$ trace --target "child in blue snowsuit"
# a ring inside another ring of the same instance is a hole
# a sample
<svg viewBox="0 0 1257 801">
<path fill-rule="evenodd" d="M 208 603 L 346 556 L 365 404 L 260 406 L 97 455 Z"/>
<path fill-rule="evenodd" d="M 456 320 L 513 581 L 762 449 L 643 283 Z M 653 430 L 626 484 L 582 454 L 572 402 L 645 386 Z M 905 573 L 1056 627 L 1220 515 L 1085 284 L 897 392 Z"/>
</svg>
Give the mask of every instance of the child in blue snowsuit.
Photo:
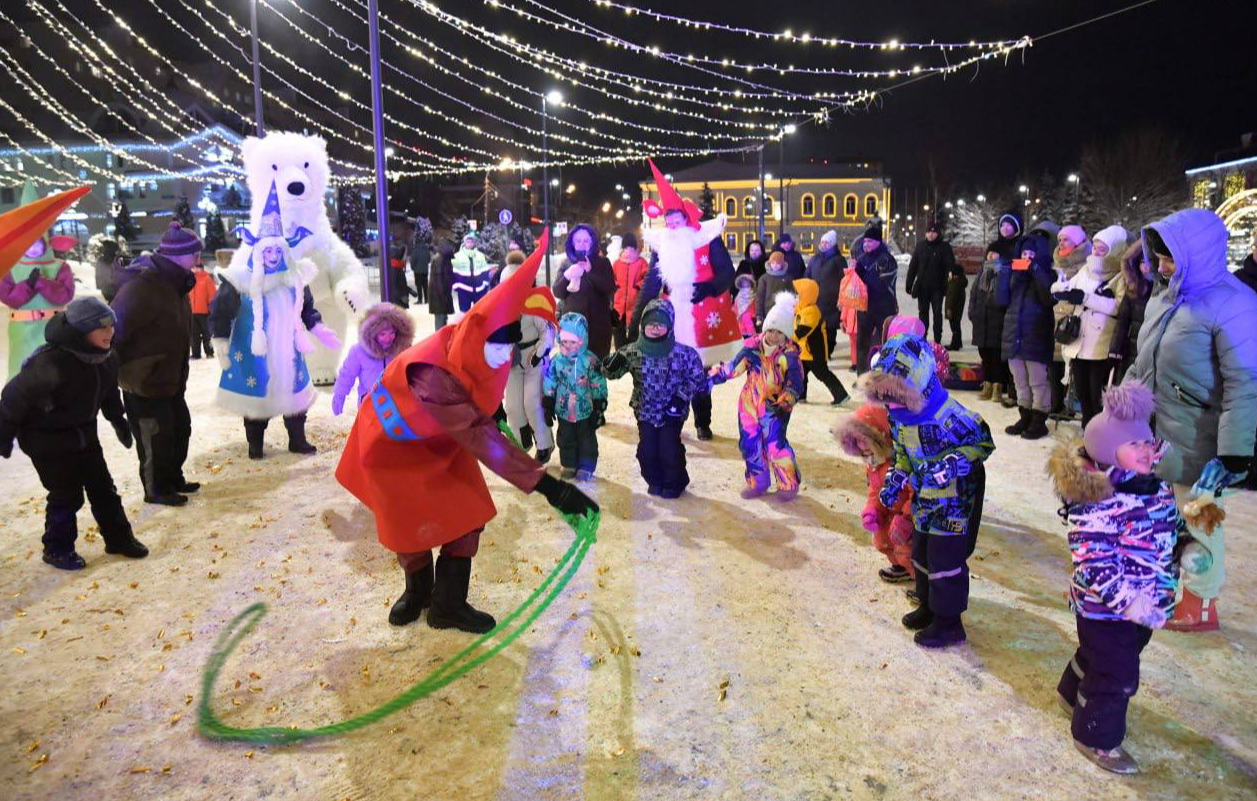
<svg viewBox="0 0 1257 801">
<path fill-rule="evenodd" d="M 967 608 L 969 581 L 967 559 L 974 552 L 985 492 L 984 462 L 995 449 L 989 428 L 980 415 L 963 407 L 946 392 L 937 376 L 933 351 L 927 339 L 911 334 L 900 334 L 884 344 L 868 374 L 859 382 L 870 399 L 888 407 L 895 459 L 886 476 L 881 495 L 883 504 L 891 508 L 907 484 L 913 489 L 913 563 L 916 570 L 916 590 L 921 606 L 903 618 L 904 627 L 917 631 L 913 641 L 926 648 L 938 648 L 966 641 L 961 615 Z"/>
<path fill-rule="evenodd" d="M 588 349 L 588 328 L 586 319 L 581 313 L 569 312 L 560 318 L 559 351 L 552 356 L 544 371 L 542 382 L 542 403 L 549 426 L 557 418 L 557 440 L 563 479 L 592 480 L 598 457 L 597 429 L 603 425 L 607 399 L 607 383 L 600 359 Z"/>
</svg>

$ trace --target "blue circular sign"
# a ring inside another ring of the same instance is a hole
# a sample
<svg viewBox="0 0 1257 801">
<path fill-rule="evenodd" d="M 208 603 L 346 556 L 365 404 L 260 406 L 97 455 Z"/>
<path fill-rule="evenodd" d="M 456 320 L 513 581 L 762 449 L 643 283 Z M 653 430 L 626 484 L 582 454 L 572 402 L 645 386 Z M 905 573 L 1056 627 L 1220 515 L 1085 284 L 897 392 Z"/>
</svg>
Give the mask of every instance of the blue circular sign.
<svg viewBox="0 0 1257 801">
<path fill-rule="evenodd" d="M 513 219 L 513 213 L 508 209 L 502 209 L 499 213 L 498 218 L 500 225 L 509 225 Z"/>
</svg>

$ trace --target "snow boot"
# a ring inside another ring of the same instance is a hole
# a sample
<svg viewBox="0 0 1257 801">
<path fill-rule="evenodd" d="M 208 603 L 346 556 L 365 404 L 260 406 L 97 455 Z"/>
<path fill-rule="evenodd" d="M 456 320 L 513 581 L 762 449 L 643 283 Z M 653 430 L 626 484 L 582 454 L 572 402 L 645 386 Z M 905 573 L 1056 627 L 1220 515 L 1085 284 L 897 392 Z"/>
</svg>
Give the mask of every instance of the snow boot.
<svg viewBox="0 0 1257 801">
<path fill-rule="evenodd" d="M 709 441 L 713 439 L 713 433 L 710 426 L 696 426 L 698 440 L 703 441 Z"/>
<path fill-rule="evenodd" d="M 540 463 L 545 464 L 549 461 L 552 455 L 554 448 L 540 448 L 536 451 L 535 458 Z"/>
<path fill-rule="evenodd" d="M 471 557 L 453 557 L 442 554 L 436 562 L 434 583 L 427 621 L 430 627 L 439 629 L 456 628 L 466 632 L 480 634 L 490 631 L 497 624 L 493 617 L 470 606 L 467 601 L 472 561 Z"/>
<path fill-rule="evenodd" d="M 1068 701 L 1065 697 L 1058 692 L 1056 695 L 1056 699 L 1059 707 L 1068 715 L 1072 718 L 1076 707 Z"/>
<path fill-rule="evenodd" d="M 1075 740 L 1074 744 L 1078 751 L 1088 759 L 1102 769 L 1120 775 L 1133 775 L 1139 773 L 1139 766 L 1132 756 L 1120 746 L 1110 750 L 1092 748 Z"/>
<path fill-rule="evenodd" d="M 905 597 L 913 604 L 917 606 L 921 605 L 920 597 L 914 587 L 905 590 Z"/>
<path fill-rule="evenodd" d="M 647 492 L 648 496 L 660 496 L 661 490 L 658 486 L 652 485 L 648 485 Z"/>
<path fill-rule="evenodd" d="M 880 569 L 877 574 L 881 580 L 888 583 L 901 583 L 915 580 L 914 577 L 904 568 L 898 565 L 894 565 Z"/>
<path fill-rule="evenodd" d="M 1005 428 L 1005 433 L 1009 435 L 1020 436 L 1030 427 L 1031 419 L 1031 410 L 1022 407 L 1018 407 L 1020 417 L 1018 422 Z"/>
<path fill-rule="evenodd" d="M 935 617 L 929 626 L 917 632 L 914 636 L 914 642 L 921 647 L 933 649 L 938 648 L 943 648 L 966 642 L 966 633 L 959 617 L 953 618 Z"/>
<path fill-rule="evenodd" d="M 1046 424 L 1048 413 L 1032 409 L 1029 413 L 1029 424 L 1020 435 L 1024 440 L 1038 440 L 1049 435 L 1049 430 Z"/>
<path fill-rule="evenodd" d="M 907 628 L 911 630 L 921 630 L 926 628 L 932 624 L 934 620 L 933 614 L 926 605 L 922 605 L 912 612 L 905 614 L 901 620 L 902 624 Z"/>
<path fill-rule="evenodd" d="M 145 503 L 169 506 L 182 506 L 187 504 L 188 500 L 187 496 L 175 493 L 151 496 L 145 494 L 144 499 Z"/>
<path fill-rule="evenodd" d="M 982 388 L 978 396 L 979 400 L 987 401 L 992 399 L 992 394 L 995 386 L 993 383 L 984 381 L 982 384 Z"/>
<path fill-rule="evenodd" d="M 778 489 L 774 496 L 775 499 L 780 502 L 788 502 L 793 500 L 798 494 L 799 490 L 796 488 L 787 490 Z"/>
<path fill-rule="evenodd" d="M 963 345 L 961 336 L 955 333 L 946 347 L 947 351 L 958 351 L 962 349 Z"/>
<path fill-rule="evenodd" d="M 51 553 L 47 551 L 44 552 L 42 558 L 44 562 L 58 569 L 71 571 L 84 569 L 87 566 L 85 560 L 73 550 L 61 553 Z"/>
<path fill-rule="evenodd" d="M 1220 626 L 1217 613 L 1217 599 L 1205 599 L 1184 588 L 1182 597 L 1176 606 L 1172 618 L 1164 625 L 1167 630 L 1186 632 L 1216 631 Z"/>
<path fill-rule="evenodd" d="M 192 494 L 198 492 L 202 485 L 198 482 L 191 482 L 184 479 L 179 482 L 175 489 L 178 493 L 187 494 Z"/>
<path fill-rule="evenodd" d="M 261 460 L 264 455 L 264 436 L 268 421 L 264 420 L 253 420 L 245 419 L 244 423 L 248 448 L 248 457 L 253 460 Z"/>
<path fill-rule="evenodd" d="M 302 413 L 289 417 L 284 417 L 284 425 L 287 430 L 289 441 L 288 448 L 290 452 L 307 455 L 316 453 L 318 449 L 306 440 L 305 432 L 306 414 Z"/>
<path fill-rule="evenodd" d="M 149 550 L 144 544 L 137 540 L 131 532 L 127 532 L 124 536 L 113 537 L 105 539 L 105 553 L 121 555 L 125 557 L 134 559 L 147 557 Z"/>
<path fill-rule="evenodd" d="M 534 443 L 533 433 L 530 425 L 525 425 L 520 428 L 518 435 L 519 441 L 523 450 L 527 452 L 531 450 Z"/>
<path fill-rule="evenodd" d="M 560 478 L 566 481 L 570 481 L 575 479 L 577 471 L 573 468 L 563 467 L 560 472 Z"/>
<path fill-rule="evenodd" d="M 990 399 L 991 401 L 1000 404 L 1002 407 L 1004 400 L 1004 385 L 997 383 L 992 383 L 992 393 Z"/>
<path fill-rule="evenodd" d="M 422 609 L 427 608 L 431 605 L 434 582 L 434 564 L 430 562 L 416 572 L 405 572 L 406 588 L 391 608 L 388 617 L 389 624 L 396 626 L 403 626 L 413 622 L 420 617 Z"/>
<path fill-rule="evenodd" d="M 575 476 L 575 481 L 587 483 L 595 481 L 594 471 L 585 469 L 577 469 Z"/>
<path fill-rule="evenodd" d="M 747 484 L 740 492 L 740 497 L 744 499 L 752 499 L 760 497 L 766 494 L 768 488 L 767 484 L 756 483 L 755 485 Z"/>
</svg>

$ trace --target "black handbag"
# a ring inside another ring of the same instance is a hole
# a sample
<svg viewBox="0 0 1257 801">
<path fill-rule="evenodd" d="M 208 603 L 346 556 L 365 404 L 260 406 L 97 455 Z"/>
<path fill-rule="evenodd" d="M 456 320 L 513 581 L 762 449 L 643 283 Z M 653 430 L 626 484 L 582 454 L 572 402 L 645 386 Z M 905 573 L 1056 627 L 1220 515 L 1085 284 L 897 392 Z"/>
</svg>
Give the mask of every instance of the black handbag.
<svg viewBox="0 0 1257 801">
<path fill-rule="evenodd" d="M 1081 317 L 1076 314 L 1071 314 L 1058 320 L 1055 326 L 1054 334 L 1054 338 L 1057 343 L 1064 345 L 1071 344 L 1079 338 L 1081 331 Z"/>
</svg>

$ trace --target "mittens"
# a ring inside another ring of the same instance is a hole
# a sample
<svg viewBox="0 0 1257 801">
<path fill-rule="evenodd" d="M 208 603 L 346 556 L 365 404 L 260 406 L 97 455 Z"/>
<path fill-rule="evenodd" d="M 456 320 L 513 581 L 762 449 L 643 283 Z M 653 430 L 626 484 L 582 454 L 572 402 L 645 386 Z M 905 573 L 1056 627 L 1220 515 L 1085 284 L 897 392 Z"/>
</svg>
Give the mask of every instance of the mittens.
<svg viewBox="0 0 1257 801">
<path fill-rule="evenodd" d="M 133 445 L 133 435 L 126 421 L 114 422 L 113 425 L 116 435 L 122 445 L 127 449 L 131 449 Z"/>
<path fill-rule="evenodd" d="M 1166 614 L 1155 602 L 1151 597 L 1144 593 L 1135 597 L 1122 613 L 1126 619 L 1137 624 L 1152 629 L 1162 628 L 1166 621 Z"/>
</svg>

